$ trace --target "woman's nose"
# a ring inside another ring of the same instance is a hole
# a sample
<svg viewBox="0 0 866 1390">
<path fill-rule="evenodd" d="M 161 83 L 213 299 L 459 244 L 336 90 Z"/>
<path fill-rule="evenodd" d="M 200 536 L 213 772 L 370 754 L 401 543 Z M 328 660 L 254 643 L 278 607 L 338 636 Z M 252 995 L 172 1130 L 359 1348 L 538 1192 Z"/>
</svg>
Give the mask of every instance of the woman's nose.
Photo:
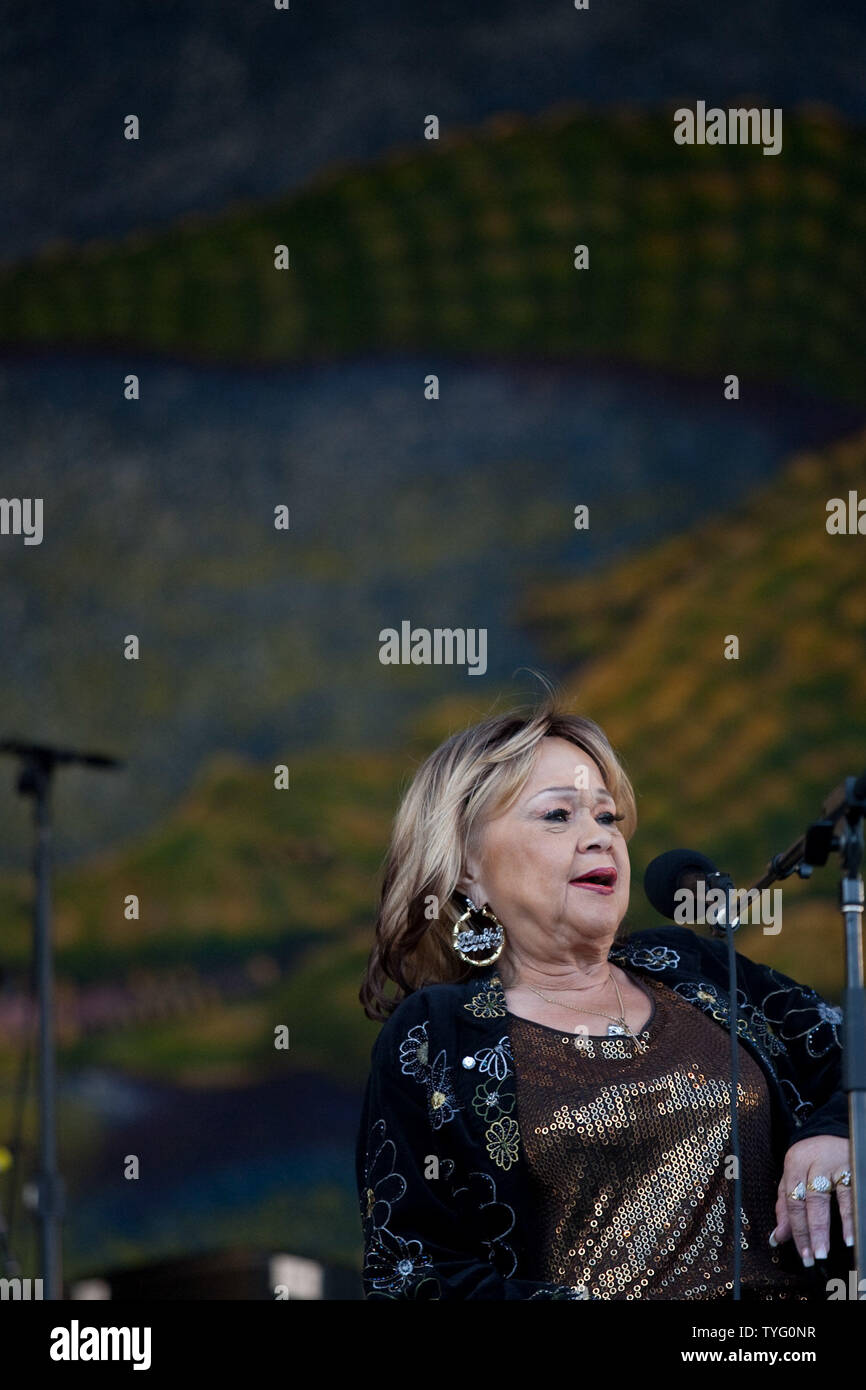
<svg viewBox="0 0 866 1390">
<path fill-rule="evenodd" d="M 612 836 L 606 827 L 595 824 L 579 832 L 578 844 L 582 852 L 595 848 L 604 850 L 608 848 L 612 842 Z"/>
</svg>

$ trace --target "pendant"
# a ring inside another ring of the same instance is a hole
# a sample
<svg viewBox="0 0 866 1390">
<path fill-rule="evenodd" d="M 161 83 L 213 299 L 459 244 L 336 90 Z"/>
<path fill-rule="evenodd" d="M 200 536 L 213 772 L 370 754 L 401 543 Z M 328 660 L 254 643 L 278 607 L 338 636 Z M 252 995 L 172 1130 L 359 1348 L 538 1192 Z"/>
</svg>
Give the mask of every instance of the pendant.
<svg viewBox="0 0 866 1390">
<path fill-rule="evenodd" d="M 615 1023 L 608 1023 L 607 1034 L 609 1036 L 622 1036 L 627 1035 L 627 1029 L 622 1025 Z"/>
</svg>

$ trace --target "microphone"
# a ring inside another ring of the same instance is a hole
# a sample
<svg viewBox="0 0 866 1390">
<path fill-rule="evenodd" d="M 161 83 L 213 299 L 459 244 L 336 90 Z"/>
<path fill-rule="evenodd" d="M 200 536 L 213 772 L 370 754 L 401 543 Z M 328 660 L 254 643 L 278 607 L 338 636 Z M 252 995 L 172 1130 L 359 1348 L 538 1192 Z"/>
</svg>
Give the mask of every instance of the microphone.
<svg viewBox="0 0 866 1390">
<path fill-rule="evenodd" d="M 696 895 L 701 914 L 716 935 L 724 935 L 728 900 L 727 893 L 734 888 L 730 875 L 719 869 L 708 857 L 697 851 L 681 848 L 666 852 L 654 858 L 647 867 L 644 878 L 644 891 L 651 905 L 665 918 L 676 922 L 679 906 L 676 895 L 685 888 Z M 731 930 L 736 930 L 740 924 L 737 916 L 730 921 Z M 714 916 L 705 915 L 706 906 L 712 906 Z M 696 921 L 696 914 L 692 911 L 685 920 Z"/>
</svg>

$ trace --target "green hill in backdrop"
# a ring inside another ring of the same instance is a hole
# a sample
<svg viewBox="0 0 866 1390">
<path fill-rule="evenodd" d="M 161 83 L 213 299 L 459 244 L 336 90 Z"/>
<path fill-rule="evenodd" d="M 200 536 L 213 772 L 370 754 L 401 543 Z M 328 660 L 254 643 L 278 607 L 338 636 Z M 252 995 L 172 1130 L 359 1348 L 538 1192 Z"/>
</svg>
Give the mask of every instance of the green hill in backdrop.
<svg viewBox="0 0 866 1390">
<path fill-rule="evenodd" d="M 265 204 L 233 204 L 225 213 L 185 219 L 176 226 L 75 245 L 66 242 L 0 273 L 0 346 L 134 349 L 212 362 L 272 363 L 394 351 L 611 357 L 703 376 L 735 371 L 752 381 L 797 384 L 835 399 L 860 400 L 864 337 L 861 282 L 862 243 L 866 222 L 866 136 L 820 106 L 786 112 L 784 155 L 767 159 L 756 146 L 676 146 L 669 110 L 592 112 L 566 103 L 538 117 L 496 116 L 480 127 L 401 149 L 371 164 L 329 169 L 301 192 Z M 590 270 L 574 270 L 574 246 L 590 247 Z M 274 270 L 276 246 L 288 247 L 289 269 Z"/>
</svg>

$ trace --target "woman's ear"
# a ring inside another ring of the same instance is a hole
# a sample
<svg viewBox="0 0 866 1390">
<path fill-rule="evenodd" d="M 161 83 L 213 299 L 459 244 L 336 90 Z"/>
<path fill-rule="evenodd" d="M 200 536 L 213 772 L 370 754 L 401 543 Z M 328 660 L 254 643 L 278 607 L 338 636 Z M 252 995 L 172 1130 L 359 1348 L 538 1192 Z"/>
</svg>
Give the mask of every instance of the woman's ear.
<svg viewBox="0 0 866 1390">
<path fill-rule="evenodd" d="M 480 908 L 487 900 L 484 889 L 481 859 L 478 851 L 479 846 L 477 834 L 470 835 L 463 861 L 463 869 L 457 883 L 458 889 L 470 897 L 475 905 Z"/>
<path fill-rule="evenodd" d="M 476 866 L 472 863 L 468 863 L 458 880 L 457 889 L 471 898 L 476 907 L 480 907 L 487 901 L 481 881 L 478 875 Z"/>
</svg>

